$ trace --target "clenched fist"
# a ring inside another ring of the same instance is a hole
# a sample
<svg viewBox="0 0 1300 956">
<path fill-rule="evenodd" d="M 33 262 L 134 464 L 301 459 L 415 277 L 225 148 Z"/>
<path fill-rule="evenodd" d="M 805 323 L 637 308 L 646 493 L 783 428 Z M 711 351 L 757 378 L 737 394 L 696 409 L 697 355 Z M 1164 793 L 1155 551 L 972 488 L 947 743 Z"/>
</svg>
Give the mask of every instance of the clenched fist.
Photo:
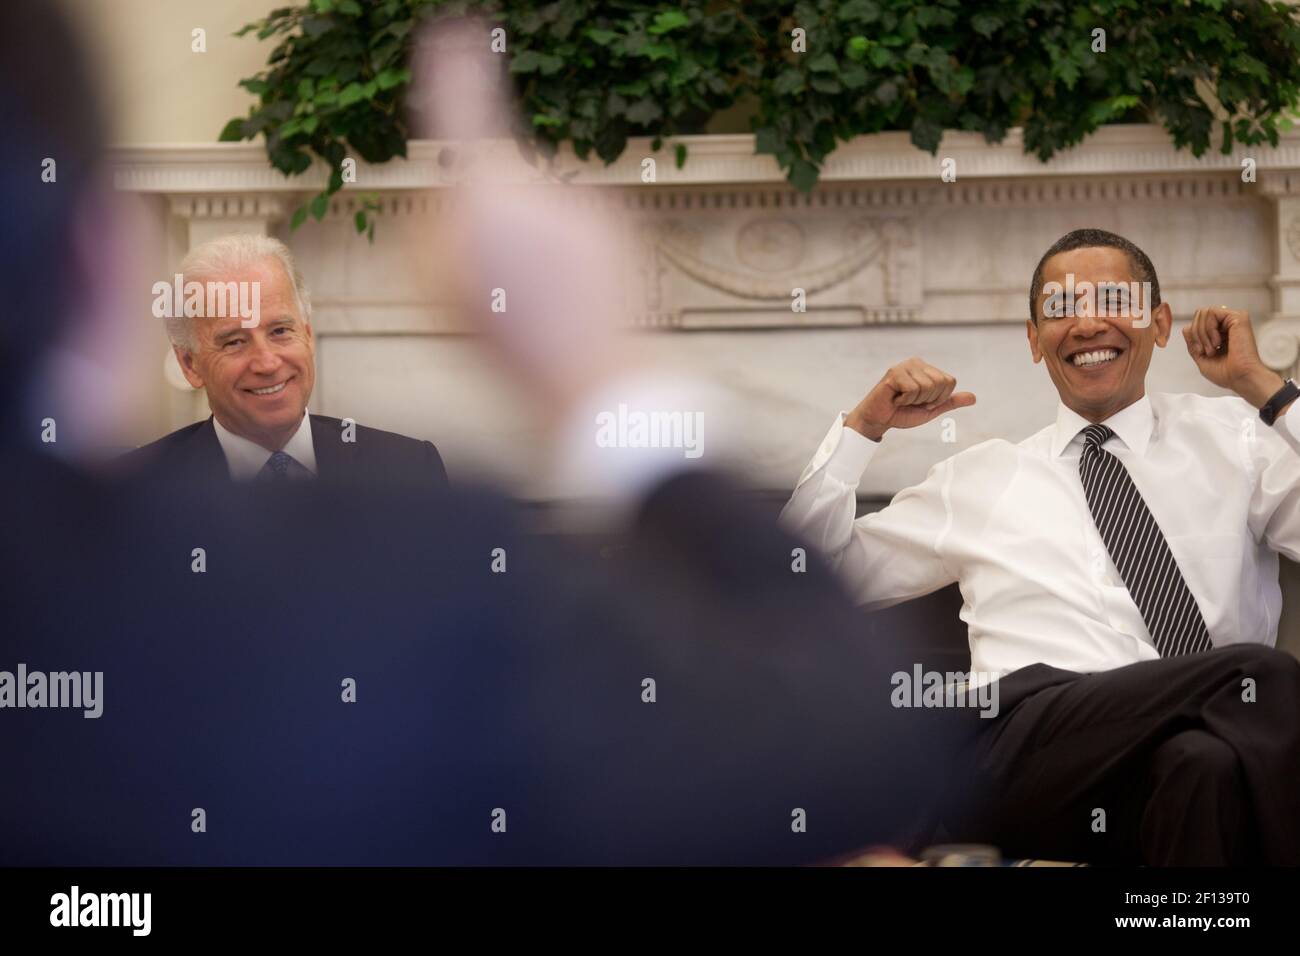
<svg viewBox="0 0 1300 956">
<path fill-rule="evenodd" d="M 913 357 L 891 368 L 847 417 L 845 424 L 872 440 L 878 441 L 889 428 L 912 428 L 926 423 L 950 410 L 975 404 L 975 395 L 970 392 L 953 392 L 957 381 L 954 377 L 918 358 Z"/>
<path fill-rule="evenodd" d="M 1245 311 L 1220 306 L 1197 309 L 1191 323 L 1183 331 L 1189 353 L 1203 376 L 1214 385 L 1234 391 L 1255 407 L 1260 407 L 1285 384 L 1282 377 L 1266 366 L 1259 356 L 1249 316 Z"/>
</svg>

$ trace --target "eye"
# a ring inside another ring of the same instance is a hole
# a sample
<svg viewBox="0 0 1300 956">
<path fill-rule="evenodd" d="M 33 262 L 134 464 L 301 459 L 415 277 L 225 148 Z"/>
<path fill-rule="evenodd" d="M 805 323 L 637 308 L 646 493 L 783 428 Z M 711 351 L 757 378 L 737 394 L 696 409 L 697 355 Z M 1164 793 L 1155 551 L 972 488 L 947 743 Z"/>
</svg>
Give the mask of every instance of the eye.
<svg viewBox="0 0 1300 956">
<path fill-rule="evenodd" d="M 223 346 L 224 349 L 228 349 L 235 346 L 241 345 L 243 340 L 239 339 L 234 339 L 226 341 Z"/>
</svg>

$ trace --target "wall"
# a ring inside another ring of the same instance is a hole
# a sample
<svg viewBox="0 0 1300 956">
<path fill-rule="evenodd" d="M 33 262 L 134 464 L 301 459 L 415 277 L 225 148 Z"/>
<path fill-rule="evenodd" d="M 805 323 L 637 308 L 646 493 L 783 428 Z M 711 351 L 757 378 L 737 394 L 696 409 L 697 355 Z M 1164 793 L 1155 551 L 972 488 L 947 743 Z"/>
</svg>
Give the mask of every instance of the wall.
<svg viewBox="0 0 1300 956">
<path fill-rule="evenodd" d="M 271 41 L 259 42 L 253 34 L 237 39 L 232 33 L 281 4 L 263 0 L 66 0 L 65 5 L 101 60 L 104 88 L 115 122 L 115 141 L 136 144 L 214 142 L 229 118 L 246 113 L 254 98 L 236 84 L 263 67 L 273 47 Z M 206 53 L 193 53 L 191 35 L 195 27 L 206 30 Z"/>
</svg>

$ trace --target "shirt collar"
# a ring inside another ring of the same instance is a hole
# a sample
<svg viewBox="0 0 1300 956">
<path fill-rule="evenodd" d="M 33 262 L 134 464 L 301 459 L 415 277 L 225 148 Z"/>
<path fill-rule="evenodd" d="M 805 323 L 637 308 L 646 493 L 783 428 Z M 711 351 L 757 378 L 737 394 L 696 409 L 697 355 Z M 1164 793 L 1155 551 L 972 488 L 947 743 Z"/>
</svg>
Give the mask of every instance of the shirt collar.
<svg viewBox="0 0 1300 956">
<path fill-rule="evenodd" d="M 214 416 L 212 420 L 217 437 L 229 467 L 231 478 L 236 481 L 249 481 L 257 476 L 273 453 L 252 441 L 227 430 Z M 303 466 L 314 475 L 318 472 L 311 431 L 309 414 L 304 413 L 302 422 L 294 434 L 281 450 Z"/>
<path fill-rule="evenodd" d="M 1106 419 L 1103 423 L 1112 430 L 1125 446 L 1139 456 L 1144 455 L 1154 429 L 1154 416 L 1149 397 L 1144 394 L 1140 399 Z M 1090 422 L 1068 407 L 1063 402 L 1058 405 L 1058 412 L 1053 434 L 1051 450 L 1053 459 L 1060 456 Z"/>
</svg>

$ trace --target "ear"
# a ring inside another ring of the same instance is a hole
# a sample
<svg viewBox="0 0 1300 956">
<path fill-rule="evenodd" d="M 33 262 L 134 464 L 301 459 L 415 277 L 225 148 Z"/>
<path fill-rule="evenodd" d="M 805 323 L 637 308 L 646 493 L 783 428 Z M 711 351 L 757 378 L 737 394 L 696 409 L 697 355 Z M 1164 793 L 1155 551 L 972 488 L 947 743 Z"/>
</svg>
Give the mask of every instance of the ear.
<svg viewBox="0 0 1300 956">
<path fill-rule="evenodd" d="M 1026 325 L 1029 344 L 1033 360 L 1036 364 L 1042 361 L 1043 356 L 1040 348 L 1036 324 L 1031 321 L 1027 320 Z"/>
<path fill-rule="evenodd" d="M 193 388 L 202 389 L 205 383 L 194 362 L 193 353 L 189 350 L 173 345 L 173 350 L 183 374 Z"/>
<path fill-rule="evenodd" d="M 1152 312 L 1152 319 L 1155 330 L 1155 344 L 1163 349 L 1171 336 L 1172 322 L 1172 310 L 1167 302 L 1163 302 Z"/>
<path fill-rule="evenodd" d="M 304 329 L 305 339 L 309 347 L 314 351 L 314 332 L 310 321 L 304 321 Z"/>
</svg>

